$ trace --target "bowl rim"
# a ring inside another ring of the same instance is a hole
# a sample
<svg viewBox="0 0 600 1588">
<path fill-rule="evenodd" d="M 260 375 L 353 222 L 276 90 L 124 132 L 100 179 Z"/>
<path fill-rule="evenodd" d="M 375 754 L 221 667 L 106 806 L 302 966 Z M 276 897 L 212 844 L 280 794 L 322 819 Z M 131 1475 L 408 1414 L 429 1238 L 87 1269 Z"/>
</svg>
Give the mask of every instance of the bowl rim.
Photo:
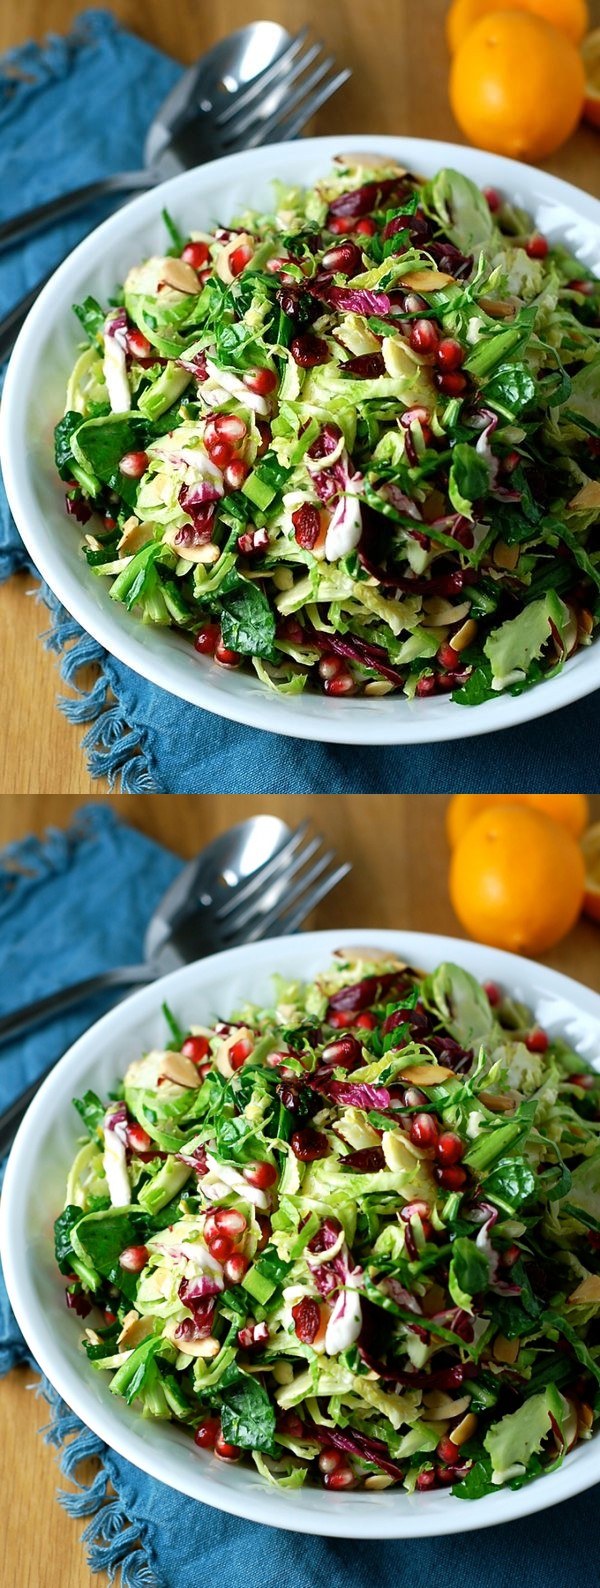
<svg viewBox="0 0 600 1588">
<path fill-rule="evenodd" d="M 108 1446 L 159 1481 L 227 1513 L 272 1526 L 329 1537 L 374 1539 L 435 1536 L 470 1531 L 527 1516 L 579 1493 L 600 1477 L 600 1436 L 582 1448 L 559 1469 L 517 1491 L 501 1490 L 470 1505 L 449 1495 L 418 1495 L 418 1507 L 411 1507 L 415 1497 L 402 1495 L 404 1506 L 389 1506 L 389 1496 L 352 1493 L 352 1507 L 345 1508 L 343 1496 L 336 1496 L 325 1516 L 278 1490 L 247 1485 L 248 1490 L 227 1490 L 198 1465 L 196 1481 L 189 1482 L 183 1462 L 180 1474 L 164 1473 L 161 1455 L 141 1439 L 142 1418 L 133 1414 L 131 1426 L 113 1419 L 110 1402 L 95 1398 L 84 1376 L 73 1369 L 52 1334 L 50 1316 L 37 1319 L 32 1269 L 28 1264 L 24 1209 L 40 1139 L 52 1129 L 51 1101 L 57 1080 L 73 1073 L 72 1086 L 87 1074 L 99 1044 L 103 1050 L 117 1037 L 122 1022 L 154 1015 L 165 997 L 176 1005 L 178 990 L 195 985 L 201 998 L 216 974 L 241 970 L 251 987 L 253 967 L 276 966 L 280 955 L 298 948 L 305 967 L 338 948 L 360 944 L 388 948 L 406 955 L 409 963 L 435 964 L 448 957 L 467 963 L 481 979 L 491 977 L 511 985 L 539 986 L 600 1022 L 600 994 L 548 966 L 475 943 L 439 934 L 356 928 L 306 933 L 297 938 L 277 938 L 219 953 L 172 972 L 127 997 L 85 1031 L 65 1053 L 41 1087 L 20 1126 L 8 1160 L 0 1212 L 0 1245 L 10 1303 L 36 1362 L 67 1403 Z M 170 1470 L 172 1457 L 165 1446 L 164 1457 Z M 299 1490 L 304 1499 L 314 1491 Z M 436 1499 L 436 1512 L 427 1503 Z"/>
<path fill-rule="evenodd" d="M 62 604 L 109 654 L 155 685 L 218 716 L 264 731 L 331 744 L 383 745 L 433 743 L 457 740 L 524 724 L 578 700 L 600 684 L 600 643 L 568 661 L 560 674 L 516 697 L 503 694 L 472 709 L 455 707 L 449 700 L 327 700 L 327 714 L 313 708 L 311 695 L 281 699 L 246 673 L 242 687 L 215 679 L 212 668 L 187 669 L 183 650 L 144 645 L 140 620 L 111 612 L 108 598 L 94 600 L 87 581 L 68 566 L 59 543 L 52 538 L 34 492 L 28 456 L 26 423 L 31 375 L 41 330 L 66 318 L 66 305 L 53 308 L 73 274 L 92 266 L 99 250 L 110 249 L 171 201 L 199 192 L 217 176 L 223 184 L 239 175 L 285 169 L 295 144 L 283 143 L 224 157 L 170 179 L 129 201 L 83 239 L 53 274 L 33 306 L 15 344 L 7 372 L 0 416 L 0 458 L 9 504 L 23 540 L 38 571 Z M 403 156 L 414 167 L 453 163 L 474 176 L 479 162 L 485 162 L 486 178 L 518 191 L 519 183 L 534 184 L 600 228 L 600 202 L 588 193 L 543 170 L 473 148 L 441 140 L 355 134 L 301 140 L 306 159 L 322 157 L 324 163 L 334 155 L 358 148 Z"/>
</svg>

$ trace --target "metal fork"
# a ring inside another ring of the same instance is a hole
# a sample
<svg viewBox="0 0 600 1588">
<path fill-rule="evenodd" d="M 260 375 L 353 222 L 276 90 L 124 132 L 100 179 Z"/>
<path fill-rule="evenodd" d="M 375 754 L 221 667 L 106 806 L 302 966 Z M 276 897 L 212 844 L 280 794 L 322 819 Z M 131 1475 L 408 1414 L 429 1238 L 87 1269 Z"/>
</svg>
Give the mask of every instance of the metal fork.
<svg viewBox="0 0 600 1588">
<path fill-rule="evenodd" d="M 202 905 L 179 923 L 169 937 L 161 941 L 145 964 L 104 972 L 71 989 L 64 989 L 0 1020 L 0 1043 L 85 997 L 111 987 L 149 984 L 160 976 L 191 961 L 228 948 L 272 936 L 293 934 L 314 908 L 351 871 L 350 863 L 336 863 L 335 849 L 326 847 L 320 834 L 309 836 L 308 822 L 300 825 L 276 854 L 256 870 L 249 879 L 229 888 L 225 902 Z M 0 1114 L 0 1156 L 6 1151 L 20 1122 L 46 1076 L 54 1068 L 52 1064 Z"/>
</svg>

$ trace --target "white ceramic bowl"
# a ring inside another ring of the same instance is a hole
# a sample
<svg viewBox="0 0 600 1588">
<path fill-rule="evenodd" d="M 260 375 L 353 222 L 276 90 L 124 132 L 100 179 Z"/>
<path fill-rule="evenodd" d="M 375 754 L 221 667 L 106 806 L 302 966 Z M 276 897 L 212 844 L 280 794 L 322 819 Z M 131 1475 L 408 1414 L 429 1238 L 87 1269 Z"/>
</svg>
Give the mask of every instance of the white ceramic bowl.
<svg viewBox="0 0 600 1588">
<path fill-rule="evenodd" d="M 416 1537 L 469 1530 L 511 1520 L 550 1506 L 591 1486 L 600 1478 L 600 1440 L 598 1436 L 569 1455 L 560 1469 L 515 1492 L 504 1490 L 468 1504 L 443 1491 L 410 1496 L 402 1491 L 337 1495 L 315 1487 L 288 1493 L 268 1486 L 255 1471 L 242 1466 L 229 1468 L 197 1449 L 176 1425 L 143 1419 L 109 1392 L 109 1377 L 94 1372 L 80 1347 L 81 1325 L 64 1306 L 64 1285 L 54 1264 L 52 1225 L 63 1204 L 67 1172 L 73 1159 L 78 1128 L 71 1100 L 91 1086 L 103 1096 L 138 1054 L 165 1040 L 161 1004 L 165 998 L 183 1025 L 227 1015 L 249 998 L 269 1002 L 272 972 L 312 979 L 339 945 L 374 944 L 393 949 L 409 962 L 430 970 L 445 959 L 460 963 L 483 980 L 495 978 L 531 1006 L 540 1025 L 554 1035 L 560 1031 L 580 1054 L 600 1067 L 600 996 L 544 966 L 471 943 L 417 933 L 340 930 L 309 934 L 234 949 L 178 971 L 123 1001 L 76 1042 L 44 1084 L 21 1125 L 10 1156 L 0 1211 L 0 1238 L 6 1282 L 16 1317 L 37 1362 L 67 1403 L 103 1440 L 135 1465 L 175 1489 L 222 1510 L 269 1525 L 325 1536 L 379 1538 Z"/>
<path fill-rule="evenodd" d="M 528 721 L 584 696 L 600 685 L 600 643 L 579 652 L 559 675 L 519 697 L 505 695 L 472 709 L 457 707 L 447 696 L 411 702 L 401 698 L 335 700 L 316 693 L 285 699 L 267 690 L 250 674 L 226 671 L 199 657 L 179 633 L 143 625 L 109 597 L 109 582 L 95 578 L 82 560 L 78 530 L 64 512 L 64 491 L 53 467 L 52 429 L 63 411 L 66 382 L 74 361 L 78 328 L 70 306 L 91 293 L 104 303 L 133 263 L 164 248 L 163 206 L 167 207 L 183 230 L 227 220 L 249 205 L 270 208 L 272 177 L 310 185 L 325 172 L 337 151 L 372 148 L 396 156 L 409 168 L 429 176 L 445 164 L 458 168 L 481 185 L 493 184 L 530 210 L 538 229 L 552 240 L 564 240 L 578 258 L 600 275 L 600 204 L 590 196 L 540 170 L 470 148 L 435 141 L 358 135 L 300 141 L 236 155 L 193 170 L 132 201 L 109 219 L 74 250 L 41 293 L 17 341 L 7 375 L 0 424 L 0 456 L 10 506 L 24 542 L 45 581 L 86 630 L 129 667 L 175 695 L 222 716 L 261 729 L 324 742 L 368 744 L 418 743 L 466 737 Z"/>
</svg>

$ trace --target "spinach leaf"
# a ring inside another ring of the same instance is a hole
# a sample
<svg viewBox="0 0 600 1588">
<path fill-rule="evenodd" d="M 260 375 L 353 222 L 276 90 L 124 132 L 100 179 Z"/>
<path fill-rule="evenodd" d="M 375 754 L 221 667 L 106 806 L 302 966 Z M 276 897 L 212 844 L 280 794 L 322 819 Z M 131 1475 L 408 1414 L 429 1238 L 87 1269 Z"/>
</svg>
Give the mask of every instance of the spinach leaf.
<svg viewBox="0 0 600 1588">
<path fill-rule="evenodd" d="M 83 303 L 73 305 L 73 311 L 82 325 L 91 343 L 95 342 L 98 334 L 103 328 L 105 317 L 105 313 L 97 301 L 93 296 L 87 296 Z"/>
<path fill-rule="evenodd" d="M 119 1265 L 119 1254 L 129 1245 L 138 1244 L 148 1225 L 147 1215 L 139 1209 L 129 1208 L 89 1214 L 81 1219 L 78 1227 L 77 1240 L 95 1270 L 104 1278 L 115 1284 L 130 1299 L 134 1298 L 137 1290 L 138 1276 L 127 1271 Z"/>
<path fill-rule="evenodd" d="M 88 1090 L 81 1099 L 77 1098 L 73 1099 L 73 1105 L 82 1119 L 91 1137 L 95 1135 L 96 1131 L 104 1116 L 105 1108 L 98 1096 L 92 1090 Z"/>
<path fill-rule="evenodd" d="M 55 1256 L 60 1272 L 68 1275 L 72 1270 L 72 1263 L 75 1255 L 71 1242 L 71 1232 L 74 1227 L 83 1217 L 82 1209 L 75 1205 L 69 1204 L 54 1222 Z"/>
<path fill-rule="evenodd" d="M 69 410 L 55 427 L 54 435 L 55 453 L 55 462 L 57 470 L 61 479 L 69 481 L 72 477 L 74 459 L 71 447 L 71 439 L 75 431 L 79 429 L 83 423 L 82 414 Z"/>
<path fill-rule="evenodd" d="M 471 518 L 471 505 L 488 491 L 490 480 L 490 471 L 486 460 L 479 455 L 475 448 L 464 442 L 458 442 L 453 449 L 448 488 L 449 496 L 455 510 Z"/>
<path fill-rule="evenodd" d="M 77 454 L 81 452 L 86 463 L 98 480 L 112 489 L 130 506 L 135 506 L 139 482 L 121 473 L 119 469 L 120 459 L 128 452 L 142 449 L 151 432 L 148 422 L 142 415 L 131 414 L 118 416 L 113 414 L 87 421 L 79 426 L 77 440 Z"/>
<path fill-rule="evenodd" d="M 495 1486 L 492 1482 L 491 1473 L 491 1463 L 490 1458 L 486 1456 L 476 1461 L 463 1480 L 452 1487 L 452 1494 L 460 1499 L 469 1500 L 474 1500 L 494 1491 Z"/>
<path fill-rule="evenodd" d="M 254 1265 L 261 1275 L 279 1285 L 287 1275 L 293 1265 L 280 1257 L 275 1247 L 270 1245 L 266 1247 Z"/>
<path fill-rule="evenodd" d="M 238 587 L 224 598 L 221 619 L 222 638 L 224 646 L 242 655 L 272 658 L 275 637 L 275 619 L 266 597 L 258 587 L 248 581 L 241 581 Z"/>
<path fill-rule="evenodd" d="M 223 1438 L 228 1442 L 246 1450 L 258 1450 L 272 1454 L 275 1431 L 275 1413 L 265 1389 L 256 1379 L 242 1374 L 238 1381 L 224 1391 L 221 1400 L 221 1422 Z"/>
<path fill-rule="evenodd" d="M 453 1243 L 448 1282 L 450 1293 L 457 1306 L 464 1307 L 466 1311 L 471 1311 L 471 1298 L 488 1287 L 490 1273 L 489 1261 L 485 1253 L 478 1248 L 475 1242 L 467 1237 L 459 1237 Z"/>
<path fill-rule="evenodd" d="M 497 1203 L 505 1210 L 513 1213 L 523 1204 L 536 1195 L 536 1180 L 530 1168 L 523 1159 L 515 1158 L 500 1159 L 485 1181 L 485 1198 Z"/>
<path fill-rule="evenodd" d="M 474 668 L 469 678 L 460 688 L 452 692 L 452 700 L 466 706 L 475 706 L 489 699 L 494 698 L 495 692 L 492 688 L 491 679 L 491 668 L 489 662 L 484 662 Z"/>
<path fill-rule="evenodd" d="M 514 418 L 536 399 L 536 386 L 529 372 L 523 364 L 505 364 L 498 366 L 491 378 L 485 385 L 485 403 L 499 409 L 506 417 Z"/>
</svg>

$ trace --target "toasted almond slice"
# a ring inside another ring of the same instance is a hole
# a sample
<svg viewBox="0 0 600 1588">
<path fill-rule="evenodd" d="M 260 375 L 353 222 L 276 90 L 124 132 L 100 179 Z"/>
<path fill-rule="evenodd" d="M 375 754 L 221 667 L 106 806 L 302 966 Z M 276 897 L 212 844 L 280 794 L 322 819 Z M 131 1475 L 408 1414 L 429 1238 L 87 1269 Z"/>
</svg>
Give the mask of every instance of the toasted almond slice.
<svg viewBox="0 0 600 1588">
<path fill-rule="evenodd" d="M 201 1087 L 202 1081 L 198 1069 L 189 1058 L 180 1053 L 170 1052 L 165 1058 L 162 1065 L 161 1074 L 172 1082 L 188 1089 Z"/>
<path fill-rule="evenodd" d="M 96 1331 L 90 1328 L 86 1328 L 84 1332 L 90 1344 L 95 1346 L 102 1344 L 101 1337 L 96 1332 Z"/>
<path fill-rule="evenodd" d="M 178 258 L 169 258 L 164 261 L 161 273 L 161 281 L 168 286 L 186 295 L 197 295 L 203 290 L 197 273 L 192 266 Z"/>
<path fill-rule="evenodd" d="M 589 635 L 593 632 L 594 620 L 592 614 L 586 609 L 581 609 L 579 613 L 579 626 L 581 630 L 585 635 Z"/>
<path fill-rule="evenodd" d="M 133 1349 L 152 1333 L 154 1325 L 152 1317 L 140 1315 L 133 1309 L 126 1314 L 118 1340 L 119 1349 Z"/>
<path fill-rule="evenodd" d="M 455 1400 L 441 1390 L 433 1390 L 423 1394 L 423 1403 L 429 1420 L 436 1421 L 453 1418 L 467 1412 L 470 1405 L 471 1397 L 467 1394 Z"/>
<path fill-rule="evenodd" d="M 210 542 L 202 546 L 180 547 L 175 548 L 184 560 L 195 563 L 209 566 L 215 564 L 219 559 L 221 555 L 220 547 Z"/>
<path fill-rule="evenodd" d="M 422 1299 L 422 1310 L 425 1316 L 432 1317 L 438 1312 L 442 1311 L 445 1305 L 445 1293 L 441 1286 L 434 1282 L 430 1286 Z"/>
<path fill-rule="evenodd" d="M 477 634 L 477 624 L 474 619 L 468 618 L 462 625 L 458 632 L 453 635 L 451 641 L 452 649 L 460 653 L 464 649 L 468 647 L 474 640 Z"/>
<path fill-rule="evenodd" d="M 423 611 L 427 624 L 435 628 L 451 624 L 467 618 L 469 614 L 471 603 L 467 601 L 454 605 L 439 596 L 432 596 L 424 599 L 423 604 Z"/>
<path fill-rule="evenodd" d="M 500 319 L 512 319 L 515 315 L 515 306 L 505 301 L 484 297 L 479 300 L 479 305 L 491 318 Z"/>
<path fill-rule="evenodd" d="M 341 153 L 335 156 L 333 163 L 349 169 L 366 167 L 374 170 L 385 168 L 401 176 L 406 174 L 406 168 L 402 167 L 393 157 L 375 151 Z"/>
<path fill-rule="evenodd" d="M 600 1303 L 600 1275 L 596 1275 L 590 1274 L 578 1285 L 573 1293 L 569 1296 L 568 1301 L 569 1305 L 574 1305 L 590 1303 Z"/>
<path fill-rule="evenodd" d="M 174 1341 L 181 1351 L 187 1355 L 200 1358 L 209 1359 L 216 1357 L 219 1353 L 221 1349 L 220 1341 L 210 1336 L 204 1339 L 188 1341 Z"/>
<path fill-rule="evenodd" d="M 419 292 L 428 292 L 442 289 L 450 285 L 458 284 L 452 276 L 436 269 L 425 269 L 412 271 L 402 276 L 399 282 L 400 288 L 408 287 Z"/>
<path fill-rule="evenodd" d="M 515 569 L 519 560 L 520 551 L 518 545 L 508 545 L 504 540 L 500 540 L 495 543 L 493 554 L 493 561 L 496 567 L 510 571 Z"/>
<path fill-rule="evenodd" d="M 477 1426 L 477 1417 L 473 1412 L 468 1412 L 463 1418 L 457 1427 L 453 1428 L 451 1434 L 452 1443 L 460 1447 L 464 1443 L 475 1433 Z"/>
<path fill-rule="evenodd" d="M 586 1402 L 580 1402 L 578 1408 L 578 1414 L 579 1420 L 582 1426 L 587 1429 L 591 1429 L 593 1425 L 594 1415 L 591 1407 Z"/>
<path fill-rule="evenodd" d="M 384 679 L 372 680 L 365 685 L 364 695 L 373 697 L 382 697 L 392 692 L 394 688 L 394 684 Z"/>
<path fill-rule="evenodd" d="M 142 522 L 133 515 L 126 520 L 123 526 L 121 537 L 118 543 L 119 554 L 123 553 L 129 555 L 136 553 L 153 538 L 153 525 L 147 522 Z"/>
<path fill-rule="evenodd" d="M 455 1071 L 444 1066 L 431 1063 L 409 1065 L 400 1072 L 399 1078 L 401 1082 L 407 1080 L 418 1086 L 426 1086 L 438 1084 L 442 1084 L 450 1079 L 456 1079 Z"/>
<path fill-rule="evenodd" d="M 502 1363 L 510 1365 L 515 1363 L 519 1354 L 519 1343 L 518 1339 L 510 1340 L 502 1334 L 498 1334 L 495 1339 L 493 1345 L 493 1355 L 496 1361 Z"/>
<path fill-rule="evenodd" d="M 583 486 L 580 489 L 568 505 L 571 509 L 582 510 L 600 508 L 600 480 L 590 480 Z"/>
<path fill-rule="evenodd" d="M 496 1113 L 514 1113 L 516 1106 L 515 1100 L 505 1095 L 499 1095 L 483 1091 L 479 1095 L 480 1100 L 489 1111 Z"/>
<path fill-rule="evenodd" d="M 391 951 L 371 945 L 365 946 L 351 944 L 353 945 L 339 947 L 334 952 L 334 957 L 350 963 L 364 962 L 375 963 L 383 962 L 400 971 L 409 969 L 406 963 L 402 961 Z"/>
<path fill-rule="evenodd" d="M 387 1489 L 394 1484 L 395 1480 L 393 1476 L 385 1473 L 376 1473 L 366 1478 L 364 1485 L 365 1489 L 379 1491 Z"/>
</svg>

